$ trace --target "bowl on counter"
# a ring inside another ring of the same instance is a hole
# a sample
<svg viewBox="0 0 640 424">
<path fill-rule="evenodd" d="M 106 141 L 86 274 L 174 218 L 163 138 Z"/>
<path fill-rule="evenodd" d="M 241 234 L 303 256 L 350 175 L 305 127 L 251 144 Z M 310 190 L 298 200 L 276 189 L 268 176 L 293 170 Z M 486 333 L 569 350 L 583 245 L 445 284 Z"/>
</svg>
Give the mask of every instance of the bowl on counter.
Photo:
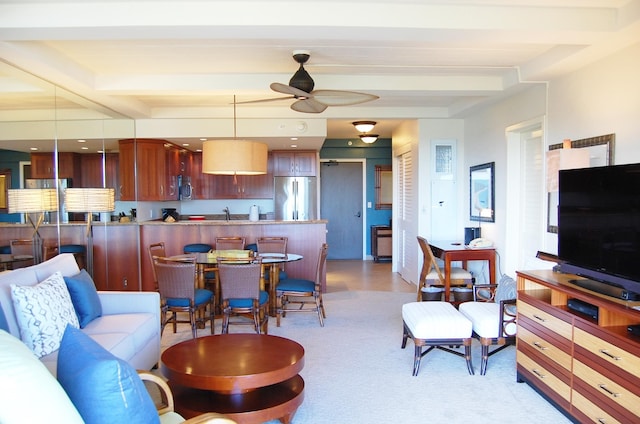
<svg viewBox="0 0 640 424">
<path fill-rule="evenodd" d="M 195 221 L 201 221 L 205 220 L 205 216 L 203 215 L 192 215 L 187 219 Z"/>
</svg>

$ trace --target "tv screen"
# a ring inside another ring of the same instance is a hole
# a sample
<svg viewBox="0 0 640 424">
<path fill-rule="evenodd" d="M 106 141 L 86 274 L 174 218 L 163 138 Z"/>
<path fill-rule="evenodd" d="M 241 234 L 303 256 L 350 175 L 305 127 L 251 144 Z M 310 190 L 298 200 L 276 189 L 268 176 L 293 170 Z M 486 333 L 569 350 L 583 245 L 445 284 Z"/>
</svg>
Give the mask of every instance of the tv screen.
<svg viewBox="0 0 640 424">
<path fill-rule="evenodd" d="M 620 286 L 635 293 L 640 293 L 640 164 L 623 165 L 559 171 L 558 247 L 558 257 L 571 266 L 567 268 L 570 272 L 610 284 Z"/>
</svg>

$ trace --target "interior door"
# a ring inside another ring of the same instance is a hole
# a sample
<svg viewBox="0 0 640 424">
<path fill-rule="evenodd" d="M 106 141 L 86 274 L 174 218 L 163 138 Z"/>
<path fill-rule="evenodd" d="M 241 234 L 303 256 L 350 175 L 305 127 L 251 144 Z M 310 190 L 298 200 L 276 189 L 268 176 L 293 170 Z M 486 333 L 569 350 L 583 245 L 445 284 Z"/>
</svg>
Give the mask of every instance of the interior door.
<svg viewBox="0 0 640 424">
<path fill-rule="evenodd" d="M 327 227 L 328 259 L 363 259 L 363 224 L 364 220 L 363 197 L 363 162 L 331 162 L 322 162 L 320 175 L 321 179 L 321 218 L 328 220 Z"/>
</svg>

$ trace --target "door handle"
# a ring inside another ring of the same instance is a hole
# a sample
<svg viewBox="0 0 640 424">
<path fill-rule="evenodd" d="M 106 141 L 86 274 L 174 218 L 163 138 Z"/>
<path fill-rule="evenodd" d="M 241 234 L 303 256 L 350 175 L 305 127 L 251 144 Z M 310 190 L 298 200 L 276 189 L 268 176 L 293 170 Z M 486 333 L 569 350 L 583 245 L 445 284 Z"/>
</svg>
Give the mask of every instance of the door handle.
<svg viewBox="0 0 640 424">
<path fill-rule="evenodd" d="M 361 216 L 361 212 L 359 211 L 355 214 L 354 215 L 354 216 L 360 218 Z"/>
</svg>

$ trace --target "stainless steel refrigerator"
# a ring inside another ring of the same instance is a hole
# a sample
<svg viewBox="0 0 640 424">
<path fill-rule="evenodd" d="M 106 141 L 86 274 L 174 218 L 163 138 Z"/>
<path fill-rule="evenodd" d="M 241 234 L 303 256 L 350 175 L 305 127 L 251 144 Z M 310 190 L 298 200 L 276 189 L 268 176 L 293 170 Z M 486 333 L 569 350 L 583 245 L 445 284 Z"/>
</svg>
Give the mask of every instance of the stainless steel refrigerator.
<svg viewBox="0 0 640 424">
<path fill-rule="evenodd" d="M 304 221 L 317 219 L 318 213 L 318 190 L 316 177 L 274 177 L 275 183 L 275 220 L 295 220 Z"/>
<path fill-rule="evenodd" d="M 34 188 L 58 188 L 58 197 L 59 207 L 58 212 L 49 212 L 45 213 L 45 222 L 52 223 L 58 222 L 58 216 L 61 223 L 69 223 L 69 215 L 66 209 L 64 197 L 64 190 L 69 187 L 72 187 L 72 179 L 59 179 L 56 186 L 56 179 L 25 179 L 25 188 L 31 189 Z"/>
</svg>

